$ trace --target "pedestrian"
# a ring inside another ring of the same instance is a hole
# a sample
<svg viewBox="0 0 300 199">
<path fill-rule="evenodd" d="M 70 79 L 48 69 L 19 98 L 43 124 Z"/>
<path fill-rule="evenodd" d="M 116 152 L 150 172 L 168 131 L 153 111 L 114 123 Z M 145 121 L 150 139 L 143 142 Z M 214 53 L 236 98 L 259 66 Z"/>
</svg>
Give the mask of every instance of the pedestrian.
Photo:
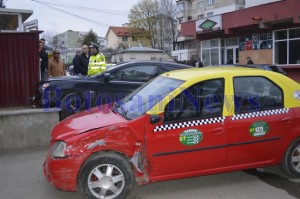
<svg viewBox="0 0 300 199">
<path fill-rule="evenodd" d="M 90 48 L 90 52 L 91 54 L 89 59 L 88 72 L 88 76 L 94 75 L 101 72 L 106 70 L 106 66 L 105 57 L 102 53 L 99 52 L 99 46 L 96 44 L 92 42 L 91 43 Z"/>
<path fill-rule="evenodd" d="M 48 55 L 45 49 L 45 45 L 44 45 L 43 41 L 40 40 L 39 43 L 39 49 L 40 65 L 40 79 L 43 80 L 47 79 L 48 60 Z"/>
<path fill-rule="evenodd" d="M 79 57 L 79 61 L 78 65 L 79 64 L 75 74 L 79 75 L 83 75 L 86 76 L 88 72 L 89 58 L 90 58 L 89 54 L 89 50 L 87 45 L 83 45 L 82 48 L 82 52 L 80 56 Z"/>
<path fill-rule="evenodd" d="M 233 56 L 231 54 L 230 56 L 227 60 L 226 64 L 233 64 Z"/>
<path fill-rule="evenodd" d="M 48 65 L 48 77 L 53 77 L 64 76 L 66 75 L 65 66 L 64 62 L 60 59 L 60 52 L 58 50 L 54 50 L 53 53 L 53 58 L 49 60 Z"/>
<path fill-rule="evenodd" d="M 195 67 L 196 65 L 196 63 L 194 59 L 192 58 L 191 57 L 190 64 L 191 66 Z"/>
<path fill-rule="evenodd" d="M 247 57 L 247 64 L 254 64 L 250 57 Z"/>
<path fill-rule="evenodd" d="M 79 72 L 78 73 L 79 66 L 79 56 L 81 55 L 81 51 L 79 50 L 77 50 L 75 55 L 72 61 L 74 73 L 76 76 Z"/>
<path fill-rule="evenodd" d="M 200 68 L 203 67 L 203 62 L 202 64 L 200 57 L 196 63 L 196 67 Z"/>
</svg>

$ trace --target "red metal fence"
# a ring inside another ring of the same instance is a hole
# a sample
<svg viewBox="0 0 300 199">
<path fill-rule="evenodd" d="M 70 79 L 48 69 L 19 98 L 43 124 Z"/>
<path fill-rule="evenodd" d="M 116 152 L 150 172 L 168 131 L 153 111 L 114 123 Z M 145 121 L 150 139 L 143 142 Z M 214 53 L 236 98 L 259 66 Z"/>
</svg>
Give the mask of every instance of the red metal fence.
<svg viewBox="0 0 300 199">
<path fill-rule="evenodd" d="M 23 33 L 18 32 L 14 33 L 0 33 L 0 108 L 8 107 L 27 106 L 30 104 L 30 97 L 34 96 L 36 90 L 36 86 L 39 80 L 39 53 L 38 49 L 39 43 L 39 36 L 40 32 L 29 32 Z"/>
</svg>

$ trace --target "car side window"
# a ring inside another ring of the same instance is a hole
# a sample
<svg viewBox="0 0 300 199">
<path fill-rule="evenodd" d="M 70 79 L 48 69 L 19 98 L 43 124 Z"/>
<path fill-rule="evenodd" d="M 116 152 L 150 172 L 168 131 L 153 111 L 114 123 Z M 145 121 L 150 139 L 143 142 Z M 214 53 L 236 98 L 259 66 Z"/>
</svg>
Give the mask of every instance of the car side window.
<svg viewBox="0 0 300 199">
<path fill-rule="evenodd" d="M 180 69 L 180 68 L 170 65 L 164 65 L 159 68 L 161 68 L 160 73 L 162 73 L 166 72 Z"/>
<path fill-rule="evenodd" d="M 284 97 L 282 89 L 277 85 L 275 83 L 264 77 L 235 77 L 234 80 L 234 95 L 235 109 L 235 113 L 242 113 L 260 111 L 278 108 L 283 108 Z"/>
<path fill-rule="evenodd" d="M 135 65 L 137 66 L 133 66 L 121 69 L 117 71 L 112 72 L 110 73 L 112 81 L 125 81 L 142 82 L 146 82 L 155 76 L 157 66 L 144 65 L 146 66 L 141 66 Z"/>
<path fill-rule="evenodd" d="M 200 118 L 204 118 L 221 116 L 223 108 L 224 88 L 224 79 L 215 79 L 201 82 L 194 85 L 184 90 L 180 94 L 170 101 L 168 105 L 165 107 L 164 114 L 164 122 L 183 121 L 196 119 Z"/>
</svg>

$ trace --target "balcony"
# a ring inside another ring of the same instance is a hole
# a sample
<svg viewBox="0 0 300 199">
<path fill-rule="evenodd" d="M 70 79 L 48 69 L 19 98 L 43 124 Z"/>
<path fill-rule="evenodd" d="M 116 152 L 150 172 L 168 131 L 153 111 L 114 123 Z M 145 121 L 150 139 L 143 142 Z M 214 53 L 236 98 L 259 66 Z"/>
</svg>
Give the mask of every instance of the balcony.
<svg viewBox="0 0 300 199">
<path fill-rule="evenodd" d="M 177 37 L 177 42 L 181 42 L 189 40 L 193 40 L 194 38 L 192 36 L 188 37 L 189 36 L 179 36 L 181 37 Z"/>
</svg>

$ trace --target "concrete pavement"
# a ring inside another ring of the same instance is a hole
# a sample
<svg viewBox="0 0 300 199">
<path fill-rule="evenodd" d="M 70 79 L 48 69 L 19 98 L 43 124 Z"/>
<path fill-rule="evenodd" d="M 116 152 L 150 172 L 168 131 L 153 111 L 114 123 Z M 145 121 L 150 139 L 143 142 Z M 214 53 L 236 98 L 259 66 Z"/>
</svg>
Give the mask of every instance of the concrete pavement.
<svg viewBox="0 0 300 199">
<path fill-rule="evenodd" d="M 223 174 L 199 177 L 186 179 L 155 183 L 142 186 L 135 186 L 129 199 L 180 199 L 184 198 L 193 199 L 259 199 L 289 199 L 300 198 L 300 195 L 297 196 L 297 191 L 293 190 L 289 194 L 285 191 L 289 188 L 285 186 L 277 186 L 263 179 L 259 179 L 255 174 L 249 174 L 242 171 Z M 0 198 L 3 199 L 65 199 L 69 198 L 76 199 L 81 199 L 80 193 L 66 192 L 57 190 L 45 180 L 42 171 L 42 165 L 46 154 L 47 148 L 43 147 L 26 149 L 19 151 L 0 151 Z M 299 189 L 299 182 L 286 179 L 290 184 L 287 186 L 295 186 L 295 189 Z M 281 173 L 275 168 L 266 169 L 276 175 Z"/>
</svg>

